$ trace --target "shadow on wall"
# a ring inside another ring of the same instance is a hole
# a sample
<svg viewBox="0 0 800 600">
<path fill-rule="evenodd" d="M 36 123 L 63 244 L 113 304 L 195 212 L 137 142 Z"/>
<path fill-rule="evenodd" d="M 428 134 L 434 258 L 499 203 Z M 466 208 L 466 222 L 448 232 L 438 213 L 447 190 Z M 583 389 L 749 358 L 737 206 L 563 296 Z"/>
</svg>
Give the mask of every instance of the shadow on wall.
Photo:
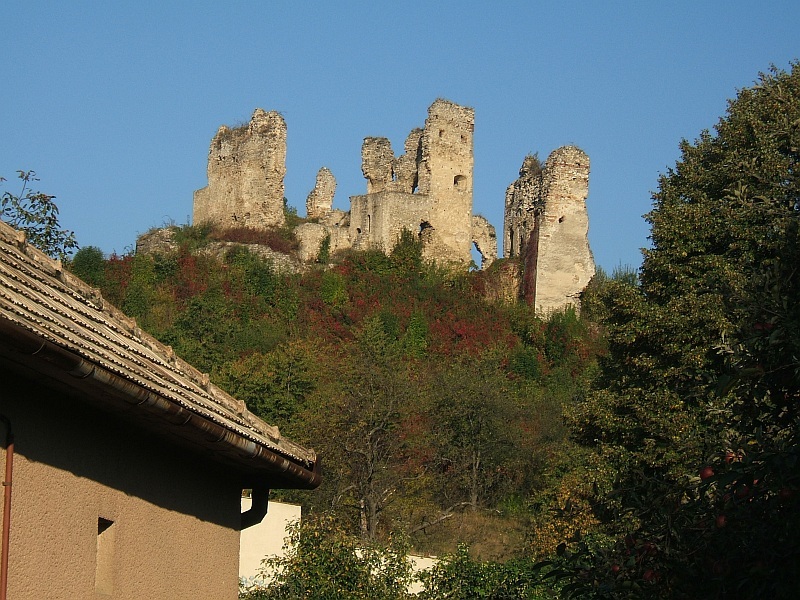
<svg viewBox="0 0 800 600">
<path fill-rule="evenodd" d="M 3 410 L 13 422 L 15 430 L 16 453 L 27 461 L 44 464 L 144 500 L 157 506 L 230 528 L 238 530 L 239 514 L 235 506 L 227 506 L 240 495 L 241 489 L 236 478 L 226 469 L 124 421 L 118 415 L 101 411 L 64 391 L 39 385 L 12 372 L 0 370 L 4 388 Z M 208 493 L 209 489 L 219 489 L 230 488 L 222 493 Z M 173 485 L 160 485 L 164 481 L 171 481 Z M 104 450 L 98 455 L 97 448 Z"/>
</svg>

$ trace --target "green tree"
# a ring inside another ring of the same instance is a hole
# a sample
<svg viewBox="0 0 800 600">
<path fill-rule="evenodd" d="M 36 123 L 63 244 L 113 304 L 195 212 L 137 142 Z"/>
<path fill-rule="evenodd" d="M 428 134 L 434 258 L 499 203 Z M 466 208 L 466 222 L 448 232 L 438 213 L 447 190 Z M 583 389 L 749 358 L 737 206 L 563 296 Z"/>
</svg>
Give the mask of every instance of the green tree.
<svg viewBox="0 0 800 600">
<path fill-rule="evenodd" d="M 792 598 L 800 588 L 798 494 L 800 483 L 798 431 L 800 391 L 798 288 L 800 193 L 797 177 L 800 148 L 800 66 L 793 63 L 790 73 L 776 70 L 760 75 L 757 85 L 741 90 L 712 134 L 706 130 L 695 143 L 681 142 L 681 160 L 660 179 L 654 209 L 646 216 L 652 227 L 652 248 L 645 251 L 640 288 L 616 284 L 608 295 L 609 354 L 596 387 L 568 415 L 576 439 L 595 450 L 599 461 L 613 466 L 617 474 L 598 481 L 597 511 L 612 535 L 604 545 L 582 543 L 575 554 L 565 551 L 576 571 L 572 592 L 583 597 L 738 598 Z"/>
<path fill-rule="evenodd" d="M 105 282 L 105 261 L 103 252 L 100 248 L 93 246 L 85 246 L 77 251 L 70 262 L 70 269 L 79 277 L 86 282 L 97 287 L 101 287 Z"/>
<path fill-rule="evenodd" d="M 18 177 L 22 183 L 21 192 L 17 195 L 5 191 L 0 199 L 1 217 L 11 225 L 25 232 L 29 242 L 53 258 L 65 260 L 78 248 L 74 232 L 61 228 L 58 218 L 59 210 L 54 201 L 55 197 L 38 191 L 34 191 L 30 186 L 32 182 L 39 181 L 34 171 L 18 171 Z M 6 181 L 1 176 L 0 181 Z"/>
<path fill-rule="evenodd" d="M 284 548 L 284 555 L 266 559 L 264 565 L 268 584 L 251 586 L 239 594 L 243 600 L 329 600 L 333 599 L 352 600 L 404 600 L 412 597 L 406 591 L 412 579 L 411 564 L 407 556 L 407 546 L 399 539 L 395 538 L 387 545 L 368 543 L 351 534 L 331 517 L 325 516 L 305 520 L 294 525 Z"/>
<path fill-rule="evenodd" d="M 496 500 L 499 490 L 506 491 L 510 480 L 509 463 L 513 452 L 519 413 L 507 379 L 497 368 L 496 358 L 488 355 L 477 358 L 467 356 L 444 367 L 435 374 L 436 384 L 433 393 L 433 409 L 432 422 L 436 423 L 437 460 L 444 474 L 440 479 L 442 502 L 446 505 L 464 504 L 474 512 Z"/>
<path fill-rule="evenodd" d="M 388 528 L 382 518 L 387 508 L 401 496 L 407 474 L 403 474 L 403 447 L 406 442 L 399 434 L 404 412 L 409 409 L 413 387 L 405 367 L 400 360 L 397 346 L 386 334 L 383 322 L 377 315 L 367 319 L 356 332 L 356 339 L 345 348 L 344 354 L 336 354 L 341 361 L 337 366 L 338 384 L 318 389 L 307 411 L 307 427 L 319 429 L 323 428 L 338 432 L 336 436 L 325 436 L 319 443 L 329 465 L 325 473 L 329 485 L 330 507 L 354 515 L 364 540 L 374 540 L 379 537 L 381 526 Z"/>
<path fill-rule="evenodd" d="M 248 354 L 222 366 L 216 372 L 218 383 L 233 396 L 245 402 L 250 410 L 270 424 L 279 426 L 283 434 L 292 435 L 298 425 L 294 422 L 305 407 L 306 400 L 314 388 L 314 382 L 309 368 L 311 351 L 306 344 L 298 341 L 291 341 L 266 354 L 256 352 Z"/>
</svg>

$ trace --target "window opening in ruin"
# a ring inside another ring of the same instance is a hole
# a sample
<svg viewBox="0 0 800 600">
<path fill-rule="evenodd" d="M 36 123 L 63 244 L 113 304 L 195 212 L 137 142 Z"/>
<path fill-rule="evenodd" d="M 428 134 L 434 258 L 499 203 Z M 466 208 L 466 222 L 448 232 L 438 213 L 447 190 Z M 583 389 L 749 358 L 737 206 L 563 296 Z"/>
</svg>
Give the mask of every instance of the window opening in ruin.
<svg viewBox="0 0 800 600">
<path fill-rule="evenodd" d="M 466 177 L 462 175 L 458 175 L 454 177 L 453 185 L 455 189 L 462 190 L 466 188 Z"/>
<path fill-rule="evenodd" d="M 361 228 L 357 228 L 357 234 L 359 234 L 359 236 L 362 232 Z"/>
<path fill-rule="evenodd" d="M 469 271 L 477 271 L 482 269 L 484 258 L 483 254 L 477 242 L 473 242 L 471 249 L 471 262 L 469 266 Z"/>
<path fill-rule="evenodd" d="M 444 134 L 444 130 L 442 129 L 440 129 L 438 133 L 438 135 L 441 139 L 442 138 Z"/>
<path fill-rule="evenodd" d="M 565 218 L 566 217 L 563 216 L 559 217 L 558 221 L 559 223 L 563 223 L 563 222 Z"/>
<path fill-rule="evenodd" d="M 114 521 L 102 517 L 98 517 L 97 524 L 97 539 L 96 562 L 95 585 L 96 593 L 111 596 L 113 593 L 113 578 L 114 566 L 113 562 L 115 545 L 114 541 L 116 528 L 114 526 Z"/>
<path fill-rule="evenodd" d="M 371 215 L 367 215 L 367 226 L 366 231 L 369 232 L 370 232 L 371 228 Z"/>
<path fill-rule="evenodd" d="M 419 179 L 417 174 L 415 174 L 414 177 L 412 185 L 412 193 L 416 193 L 418 190 L 418 185 Z"/>
<path fill-rule="evenodd" d="M 423 239 L 425 235 L 430 233 L 433 229 L 432 225 L 426 221 L 421 221 L 418 236 L 421 239 Z"/>
<path fill-rule="evenodd" d="M 515 250 L 516 246 L 515 241 L 515 232 L 513 227 L 509 227 L 509 236 L 510 248 L 508 254 L 509 257 L 515 257 Z"/>
</svg>

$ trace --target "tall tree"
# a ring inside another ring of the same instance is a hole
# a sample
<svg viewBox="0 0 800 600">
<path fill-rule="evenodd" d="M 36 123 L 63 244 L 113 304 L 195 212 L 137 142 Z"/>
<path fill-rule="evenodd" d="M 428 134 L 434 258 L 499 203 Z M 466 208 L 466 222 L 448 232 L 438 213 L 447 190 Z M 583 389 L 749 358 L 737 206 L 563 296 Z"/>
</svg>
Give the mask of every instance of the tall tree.
<svg viewBox="0 0 800 600">
<path fill-rule="evenodd" d="M 325 474 L 332 495 L 331 504 L 334 509 L 346 508 L 356 514 L 363 539 L 374 540 L 378 535 L 383 513 L 401 494 L 404 481 L 401 472 L 404 441 L 399 433 L 404 411 L 408 409 L 412 382 L 400 360 L 397 346 L 387 336 L 381 319 L 376 316 L 367 319 L 356 333 L 355 341 L 348 345 L 337 368 L 340 380 L 338 385 L 319 389 L 310 402 L 308 425 L 337 432 L 335 438 L 320 440 L 328 468 Z"/>
<path fill-rule="evenodd" d="M 595 575 L 574 588 L 587 597 L 627 597 L 633 583 L 643 585 L 637 596 L 680 598 L 792 597 L 800 587 L 797 497 L 800 484 L 798 437 L 800 414 L 800 317 L 798 305 L 798 225 L 800 221 L 800 188 L 797 177 L 800 152 L 800 65 L 793 64 L 790 72 L 775 70 L 761 75 L 755 86 L 740 91 L 712 133 L 705 130 L 693 144 L 683 140 L 679 163 L 660 178 L 653 211 L 646 216 L 652 227 L 652 248 L 646 250 L 639 289 L 617 285 L 608 296 L 609 353 L 597 389 L 577 404 L 570 416 L 575 436 L 618 470 L 598 484 L 610 494 L 598 498 L 598 513 L 619 536 L 606 553 L 589 552 Z"/>
<path fill-rule="evenodd" d="M 443 505 L 463 504 L 474 511 L 487 506 L 494 493 L 510 480 L 509 465 L 515 441 L 519 436 L 516 430 L 518 411 L 508 380 L 498 369 L 496 358 L 488 355 L 480 357 L 465 356 L 445 366 L 436 373 L 437 386 L 433 393 L 433 413 L 431 421 L 435 423 L 439 468 L 444 474 L 439 478 Z"/>
</svg>

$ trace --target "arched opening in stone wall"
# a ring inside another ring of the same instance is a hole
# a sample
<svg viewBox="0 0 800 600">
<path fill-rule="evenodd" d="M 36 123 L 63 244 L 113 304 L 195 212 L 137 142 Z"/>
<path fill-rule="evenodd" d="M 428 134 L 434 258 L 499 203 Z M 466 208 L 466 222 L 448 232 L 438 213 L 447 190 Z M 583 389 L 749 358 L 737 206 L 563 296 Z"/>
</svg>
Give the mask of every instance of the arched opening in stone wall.
<svg viewBox="0 0 800 600">
<path fill-rule="evenodd" d="M 482 270 L 484 262 L 484 255 L 477 241 L 473 241 L 471 249 L 471 263 L 469 269 L 471 271 Z"/>
<path fill-rule="evenodd" d="M 465 176 L 461 175 L 455 175 L 453 183 L 455 189 L 462 191 L 466 190 L 467 184 L 467 180 Z"/>
</svg>

